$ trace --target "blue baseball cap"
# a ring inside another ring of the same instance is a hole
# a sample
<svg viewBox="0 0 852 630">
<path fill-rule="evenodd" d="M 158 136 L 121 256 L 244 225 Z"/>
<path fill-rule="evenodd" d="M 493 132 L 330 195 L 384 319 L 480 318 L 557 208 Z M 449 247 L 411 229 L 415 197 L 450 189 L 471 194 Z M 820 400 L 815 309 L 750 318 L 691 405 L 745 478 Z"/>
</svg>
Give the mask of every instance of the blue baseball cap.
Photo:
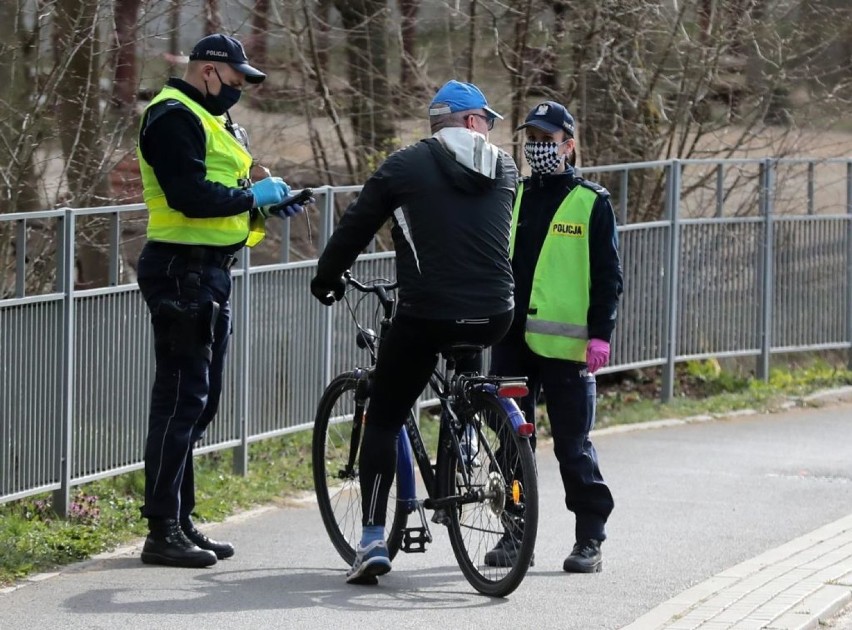
<svg viewBox="0 0 852 630">
<path fill-rule="evenodd" d="M 194 47 L 189 56 L 190 60 L 216 61 L 227 63 L 240 73 L 244 74 L 247 82 L 255 84 L 260 83 L 265 79 L 267 75 L 249 64 L 247 56 L 241 43 L 235 38 L 222 34 L 212 34 L 201 39 Z"/>
<path fill-rule="evenodd" d="M 561 130 L 566 132 L 570 137 L 574 138 L 575 124 L 574 119 L 565 107 L 558 103 L 553 101 L 546 101 L 533 107 L 527 116 L 525 122 L 516 129 L 517 131 L 527 127 L 534 127 L 542 130 L 548 133 L 554 133 Z"/>
<path fill-rule="evenodd" d="M 503 116 L 488 107 L 486 99 L 481 90 L 473 84 L 450 80 L 440 88 L 433 98 L 429 108 L 429 116 L 446 114 L 475 109 L 484 109 L 489 116 L 502 120 Z"/>
</svg>

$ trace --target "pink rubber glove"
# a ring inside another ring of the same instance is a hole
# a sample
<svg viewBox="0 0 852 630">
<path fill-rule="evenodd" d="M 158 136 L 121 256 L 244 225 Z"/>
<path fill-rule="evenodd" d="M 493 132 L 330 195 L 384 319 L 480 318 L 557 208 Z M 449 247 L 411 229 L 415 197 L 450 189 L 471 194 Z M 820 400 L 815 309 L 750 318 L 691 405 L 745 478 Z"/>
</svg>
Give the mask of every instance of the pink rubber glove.
<svg viewBox="0 0 852 630">
<path fill-rule="evenodd" d="M 593 374 L 608 363 L 610 354 L 610 343 L 599 339 L 590 339 L 587 344 L 586 359 L 589 373 Z"/>
</svg>

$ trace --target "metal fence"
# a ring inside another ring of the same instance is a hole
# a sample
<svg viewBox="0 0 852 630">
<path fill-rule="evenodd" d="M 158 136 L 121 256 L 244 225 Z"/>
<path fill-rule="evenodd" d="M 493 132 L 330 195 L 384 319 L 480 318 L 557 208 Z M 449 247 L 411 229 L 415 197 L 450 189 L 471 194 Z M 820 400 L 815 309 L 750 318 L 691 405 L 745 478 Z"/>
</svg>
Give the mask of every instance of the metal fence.
<svg viewBox="0 0 852 630">
<path fill-rule="evenodd" d="M 625 284 L 609 372 L 662 365 L 665 400 L 673 395 L 675 363 L 693 358 L 755 356 L 757 373 L 766 377 L 772 352 L 851 348 L 852 342 L 852 160 L 715 160 L 690 160 L 629 164 L 583 169 L 585 177 L 613 179 Z M 134 282 L 121 284 L 121 219 L 143 209 L 138 205 L 0 215 L 0 229 L 15 235 L 13 251 L 3 261 L 10 293 L 0 300 L 0 503 L 51 490 L 57 510 L 67 508 L 74 485 L 141 468 L 153 367 L 153 350 L 147 311 Z M 349 313 L 342 307 L 327 309 L 311 297 L 308 286 L 316 260 L 290 261 L 291 246 L 286 231 L 278 263 L 253 266 L 247 249 L 234 270 L 234 334 L 221 410 L 198 453 L 233 448 L 236 471 L 246 471 L 248 443 L 310 427 L 321 391 L 334 374 L 368 360 L 356 347 Z M 73 286 L 80 217 L 107 217 L 110 287 L 81 290 Z M 660 221 L 626 224 L 631 175 L 636 172 L 658 177 L 664 188 Z M 316 188 L 320 221 L 316 247 L 322 248 L 334 226 L 336 204 L 359 187 Z M 393 253 L 363 254 L 352 271 L 361 277 L 394 277 Z M 54 285 L 28 295 L 26 280 L 34 265 L 55 264 Z M 28 254 L 33 232 L 54 232 L 57 244 L 49 261 Z M 358 307 L 366 318 L 374 315 L 374 305 L 367 300 Z"/>
</svg>

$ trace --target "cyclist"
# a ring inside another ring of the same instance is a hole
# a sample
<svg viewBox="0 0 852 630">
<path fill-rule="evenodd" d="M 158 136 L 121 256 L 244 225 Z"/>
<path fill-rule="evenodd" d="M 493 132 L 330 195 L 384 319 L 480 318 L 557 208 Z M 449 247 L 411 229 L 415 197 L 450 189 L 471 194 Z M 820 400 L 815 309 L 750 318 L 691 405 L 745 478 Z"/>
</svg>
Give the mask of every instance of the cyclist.
<svg viewBox="0 0 852 630">
<path fill-rule="evenodd" d="M 408 412 L 428 382 L 440 350 L 454 341 L 489 346 L 505 335 L 513 316 L 513 284 L 509 254 L 509 230 L 518 171 L 511 157 L 488 141 L 488 134 L 499 114 L 490 108 L 483 93 L 474 85 L 453 80 L 440 87 L 428 109 L 432 135 L 389 156 L 366 182 L 357 200 L 348 208 L 320 257 L 310 291 L 327 306 L 343 296 L 346 282 L 342 276 L 386 220 L 391 219 L 399 290 L 398 312 L 378 354 L 359 463 L 362 498 L 362 536 L 346 580 L 350 583 L 371 583 L 391 569 L 384 533 L 387 503 L 397 463 L 397 439 Z M 478 369 L 474 364 L 459 370 Z"/>
<path fill-rule="evenodd" d="M 607 364 L 622 282 L 615 218 L 606 189 L 577 176 L 573 168 L 575 156 L 574 119 L 563 105 L 549 100 L 533 107 L 522 126 L 526 134 L 524 152 L 533 174 L 522 182 L 515 204 L 512 235 L 512 265 L 516 284 L 517 314 L 508 334 L 493 348 L 491 372 L 498 375 L 522 375 L 528 378 L 529 394 L 519 402 L 529 422 L 534 420 L 538 393 L 543 388 L 568 509 L 575 514 L 575 545 L 562 565 L 565 572 L 588 573 L 601 571 L 601 544 L 605 537 L 605 523 L 614 506 L 613 497 L 600 472 L 597 455 L 588 435 L 594 424 L 596 385 L 594 372 Z M 508 533 L 484 558 L 488 566 L 512 566 L 519 546 Z"/>
</svg>

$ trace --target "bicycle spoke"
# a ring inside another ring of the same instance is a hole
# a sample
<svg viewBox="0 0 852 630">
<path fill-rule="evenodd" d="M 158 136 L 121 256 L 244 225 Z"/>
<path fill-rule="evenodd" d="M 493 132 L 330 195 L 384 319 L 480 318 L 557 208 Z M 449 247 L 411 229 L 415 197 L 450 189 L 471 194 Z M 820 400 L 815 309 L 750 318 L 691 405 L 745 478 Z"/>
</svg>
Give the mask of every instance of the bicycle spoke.
<svg viewBox="0 0 852 630">
<path fill-rule="evenodd" d="M 528 442 L 515 434 L 505 412 L 494 397 L 485 395 L 471 402 L 473 408 L 464 419 L 477 428 L 475 457 L 465 457 L 460 465 L 454 456 L 451 471 L 461 465 L 467 467 L 468 483 L 464 483 L 462 474 L 453 475 L 454 483 L 449 493 L 460 496 L 482 496 L 481 500 L 463 505 L 450 512 L 450 537 L 457 560 L 468 581 L 482 593 L 503 596 L 515 589 L 525 575 L 531 559 L 537 525 L 537 491 L 532 453 Z M 494 550 L 505 544 L 509 546 L 517 561 L 494 561 Z"/>
</svg>

